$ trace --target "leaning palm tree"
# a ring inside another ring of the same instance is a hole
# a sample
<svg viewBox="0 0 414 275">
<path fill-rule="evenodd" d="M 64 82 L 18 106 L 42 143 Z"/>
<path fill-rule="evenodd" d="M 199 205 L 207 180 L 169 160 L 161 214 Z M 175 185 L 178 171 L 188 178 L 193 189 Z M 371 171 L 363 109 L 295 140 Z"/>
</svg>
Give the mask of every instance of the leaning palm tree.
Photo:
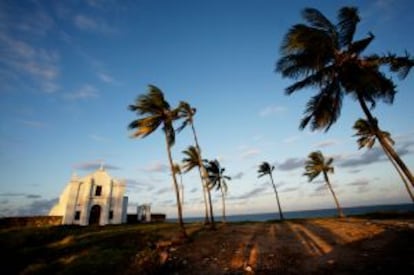
<svg viewBox="0 0 414 275">
<path fill-rule="evenodd" d="M 178 113 L 177 109 L 171 109 L 170 105 L 165 99 L 162 91 L 157 87 L 153 85 L 149 85 L 147 94 L 140 95 L 136 100 L 134 104 L 128 106 L 130 110 L 136 112 L 139 118 L 133 121 L 129 125 L 129 129 L 134 129 L 135 131 L 131 136 L 135 138 L 145 138 L 156 130 L 157 130 L 160 125 L 165 135 L 166 147 L 175 191 L 177 204 L 178 216 L 179 225 L 184 237 L 187 237 L 183 221 L 181 204 L 179 191 L 171 153 L 171 148 L 175 142 L 175 131 L 172 122 L 178 118 Z"/>
<path fill-rule="evenodd" d="M 325 182 L 329 189 L 334 199 L 335 203 L 337 207 L 339 217 L 344 217 L 344 215 L 334 191 L 331 185 L 329 180 L 328 173 L 333 173 L 334 169 L 332 165 L 333 158 L 326 159 L 320 151 L 316 151 L 308 154 L 308 159 L 305 163 L 305 171 L 306 171 L 303 175 L 307 176 L 309 181 L 310 182 L 322 173 L 324 177 Z"/>
<path fill-rule="evenodd" d="M 182 174 L 181 167 L 178 163 L 174 163 L 173 165 L 173 169 L 174 173 L 178 174 L 180 177 L 180 184 L 179 184 L 181 203 L 182 207 L 184 204 L 184 187 L 182 178 Z"/>
<path fill-rule="evenodd" d="M 202 182 L 203 194 L 205 205 L 205 224 L 209 224 L 209 211 L 207 197 L 206 193 L 210 194 L 209 192 L 205 192 L 205 187 L 201 169 L 202 169 L 199 163 L 199 154 L 197 149 L 193 146 L 190 146 L 185 150 L 181 152 L 186 156 L 182 159 L 183 165 L 183 171 L 186 173 L 193 169 L 193 168 L 198 167 L 199 172 L 201 181 Z M 211 196 L 209 196 L 210 200 L 210 213 L 213 217 L 213 211 L 211 205 Z M 212 221 L 214 222 L 214 218 L 212 217 Z"/>
<path fill-rule="evenodd" d="M 274 182 L 272 173 L 275 168 L 276 167 L 272 166 L 267 162 L 262 162 L 259 166 L 258 173 L 259 174 L 258 176 L 259 178 L 265 175 L 269 175 L 271 180 L 271 183 L 273 187 L 275 194 L 276 200 L 279 210 L 280 220 L 284 220 L 284 219 L 280 203 L 277 190 L 275 185 Z"/>
<path fill-rule="evenodd" d="M 393 80 L 385 75 L 384 71 L 395 73 L 402 79 L 406 77 L 414 64 L 414 61 L 407 52 L 402 57 L 391 53 L 380 55 L 375 54 L 367 55 L 361 55 L 375 37 L 371 32 L 365 38 L 354 41 L 354 35 L 360 19 L 357 8 L 353 7 L 342 7 L 338 13 L 338 23 L 334 24 L 325 17 L 319 10 L 312 8 L 305 8 L 302 14 L 307 24 L 297 24 L 289 29 L 281 45 L 281 56 L 276 65 L 276 71 L 281 73 L 283 77 L 293 78 L 296 82 L 285 89 L 286 94 L 290 95 L 300 90 L 308 88 L 317 88 L 318 92 L 308 101 L 300 126 L 302 130 L 310 123 L 311 130 L 322 129 L 328 130 L 339 118 L 342 105 L 342 100 L 345 95 L 349 95 L 359 103 L 379 142 L 389 153 L 410 182 L 414 187 L 414 179 L 410 171 L 394 149 L 382 135 L 368 105 L 373 109 L 378 100 L 391 104 L 397 91 Z"/>
<path fill-rule="evenodd" d="M 206 168 L 208 172 L 208 176 L 210 180 L 211 185 L 208 187 L 211 189 L 215 187 L 216 189 L 221 191 L 222 199 L 222 220 L 224 224 L 226 221 L 225 197 L 227 193 L 228 187 L 226 181 L 227 180 L 231 180 L 231 177 L 224 175 L 225 169 L 226 168 L 221 167 L 221 166 L 218 160 L 214 160 L 212 161 L 208 161 L 208 164 Z"/>
<path fill-rule="evenodd" d="M 356 132 L 355 136 L 359 137 L 357 141 L 358 145 L 359 145 L 359 149 L 366 147 L 370 149 L 374 146 L 376 139 L 375 130 L 370 124 L 367 120 L 360 118 L 354 124 L 353 128 Z M 394 167 L 397 171 L 403 181 L 407 191 L 412 201 L 414 202 L 414 196 L 410 189 L 409 184 L 399 168 L 385 147 L 382 147 L 386 155 L 391 162 Z M 381 134 L 387 142 L 393 145 L 394 143 L 390 133 L 385 131 L 380 131 Z"/>
<path fill-rule="evenodd" d="M 194 108 L 188 103 L 184 101 L 181 101 L 178 108 L 179 112 L 179 118 L 184 119 L 184 120 L 179 128 L 177 128 L 177 132 L 181 132 L 186 126 L 190 125 L 192 130 L 195 144 L 195 148 L 197 152 L 196 156 L 198 157 L 197 162 L 198 160 L 198 166 L 200 170 L 201 176 L 202 185 L 203 185 L 204 198 L 208 195 L 209 199 L 210 215 L 213 229 L 215 227 L 214 222 L 214 217 L 211 202 L 211 195 L 208 186 L 210 185 L 209 180 L 208 174 L 203 162 L 201 151 L 198 140 L 194 124 L 194 117 L 196 113 L 196 109 Z M 205 222 L 209 224 L 209 218 L 206 212 L 206 218 Z M 207 200 L 205 200 L 206 208 L 207 206 Z"/>
</svg>

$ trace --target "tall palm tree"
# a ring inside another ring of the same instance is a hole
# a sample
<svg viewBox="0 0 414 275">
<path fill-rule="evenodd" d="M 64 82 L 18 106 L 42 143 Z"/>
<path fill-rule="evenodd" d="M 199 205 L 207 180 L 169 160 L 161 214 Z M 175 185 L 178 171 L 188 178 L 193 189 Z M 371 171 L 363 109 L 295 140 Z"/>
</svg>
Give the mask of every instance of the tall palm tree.
<svg viewBox="0 0 414 275">
<path fill-rule="evenodd" d="M 337 14 L 338 23 L 334 24 L 325 17 L 319 10 L 312 8 L 307 8 L 303 10 L 302 14 L 307 24 L 297 24 L 289 29 L 281 45 L 281 56 L 276 65 L 276 72 L 280 72 L 282 76 L 294 79 L 296 82 L 285 89 L 287 96 L 304 88 L 317 88 L 318 92 L 308 102 L 299 128 L 303 129 L 310 123 L 311 130 L 320 129 L 328 130 L 339 118 L 344 95 L 349 95 L 359 103 L 379 142 L 389 153 L 414 187 L 414 179 L 410 171 L 393 148 L 382 135 L 368 105 L 373 109 L 378 100 L 391 104 L 397 91 L 393 80 L 384 74 L 385 69 L 397 74 L 399 78 L 404 79 L 414 64 L 414 61 L 407 52 L 402 57 L 391 53 L 380 55 L 374 54 L 362 56 L 362 52 L 367 48 L 375 37 L 371 32 L 365 38 L 354 41 L 354 35 L 360 19 L 357 8 L 353 7 L 342 7 Z"/>
<path fill-rule="evenodd" d="M 335 203 L 337 207 L 339 217 L 344 217 L 344 215 L 334 191 L 331 185 L 329 180 L 328 173 L 333 173 L 334 169 L 332 165 L 333 159 L 334 158 L 330 158 L 326 160 L 321 151 L 316 151 L 308 154 L 308 159 L 305 163 L 305 171 L 306 171 L 303 175 L 307 176 L 310 183 L 314 179 L 321 173 L 323 174 L 325 182 L 329 189 L 334 199 Z"/>
<path fill-rule="evenodd" d="M 222 220 L 224 224 L 226 220 L 225 198 L 228 188 L 226 181 L 227 180 L 231 180 L 231 177 L 224 175 L 225 170 L 226 169 L 222 167 L 217 159 L 216 159 L 212 161 L 208 161 L 208 166 L 206 167 L 210 181 L 211 185 L 208 187 L 211 189 L 215 187 L 216 189 L 221 191 L 222 199 Z"/>
<path fill-rule="evenodd" d="M 204 198 L 206 197 L 206 193 L 209 198 L 210 217 L 211 219 L 213 229 L 214 227 L 214 217 L 211 202 L 211 195 L 208 186 L 210 185 L 209 180 L 208 174 L 206 169 L 204 166 L 203 160 L 194 124 L 194 117 L 196 113 L 196 109 L 194 108 L 188 103 L 184 101 L 181 101 L 178 108 L 179 112 L 179 118 L 184 120 L 179 128 L 177 128 L 177 132 L 181 132 L 186 126 L 190 125 L 192 130 L 193 135 L 195 144 L 195 148 L 197 152 L 196 156 L 198 157 L 197 162 L 198 160 L 198 166 L 200 170 L 201 176 L 202 185 L 203 185 Z M 208 213 L 206 213 L 206 218 L 205 223 L 209 223 Z M 205 200 L 206 208 L 207 206 L 207 200 Z"/>
<path fill-rule="evenodd" d="M 180 191 L 181 204 L 183 207 L 184 203 L 184 187 L 182 178 L 182 174 L 181 167 L 178 163 L 174 163 L 173 166 L 174 173 L 178 174 L 180 177 L 180 185 L 179 183 Z"/>
<path fill-rule="evenodd" d="M 210 203 L 208 203 L 207 198 L 207 194 L 209 194 L 209 192 L 205 192 L 205 182 L 203 179 L 201 167 L 199 163 L 199 154 L 197 149 L 193 146 L 190 146 L 185 150 L 181 152 L 186 156 L 182 159 L 183 165 L 183 170 L 185 173 L 191 170 L 196 167 L 198 167 L 199 172 L 201 181 L 202 182 L 203 194 L 205 205 L 205 224 L 209 223 L 209 212 L 208 204 L 210 204 L 210 213 L 213 217 L 213 211 L 211 205 L 211 196 L 209 196 L 210 200 Z M 212 217 L 212 221 L 214 222 L 214 218 Z"/>
<path fill-rule="evenodd" d="M 359 145 L 359 149 L 366 147 L 370 149 L 374 146 L 376 139 L 375 131 L 368 121 L 361 118 L 354 123 L 353 129 L 357 131 L 356 132 L 355 136 L 359 137 L 357 141 L 358 145 Z M 410 189 L 409 184 L 401 171 L 398 166 L 395 162 L 386 148 L 382 147 L 386 155 L 391 162 L 394 167 L 397 171 L 403 181 L 407 191 L 412 201 L 414 202 L 414 196 Z M 385 131 L 381 131 L 381 134 L 387 142 L 393 145 L 394 143 L 390 133 Z"/>
<path fill-rule="evenodd" d="M 173 125 L 174 120 L 178 118 L 178 109 L 171 109 L 170 104 L 165 100 L 163 92 L 157 87 L 153 85 L 148 85 L 148 93 L 140 95 L 132 105 L 129 105 L 129 110 L 136 112 L 139 118 L 131 122 L 128 127 L 135 130 L 131 137 L 138 138 L 145 138 L 156 130 L 157 130 L 160 125 L 165 135 L 166 147 L 175 191 L 177 204 L 178 216 L 179 225 L 183 234 L 183 237 L 187 237 L 186 231 L 183 223 L 182 210 L 179 191 L 171 153 L 171 148 L 175 142 L 175 131 Z"/>
<path fill-rule="evenodd" d="M 279 210 L 280 220 L 284 220 L 284 219 L 280 203 L 277 190 L 275 185 L 274 183 L 273 176 L 272 174 L 275 168 L 276 167 L 272 166 L 267 162 L 262 162 L 259 166 L 258 172 L 258 176 L 259 178 L 265 175 L 269 175 L 271 180 L 271 184 L 272 184 L 275 194 L 276 200 Z"/>
</svg>

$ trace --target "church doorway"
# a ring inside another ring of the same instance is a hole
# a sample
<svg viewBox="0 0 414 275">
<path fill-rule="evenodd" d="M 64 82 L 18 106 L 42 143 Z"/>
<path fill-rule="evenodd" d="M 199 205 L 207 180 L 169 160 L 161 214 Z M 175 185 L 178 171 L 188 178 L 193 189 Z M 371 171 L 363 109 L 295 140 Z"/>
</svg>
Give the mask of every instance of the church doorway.
<svg viewBox="0 0 414 275">
<path fill-rule="evenodd" d="M 89 225 L 97 225 L 99 224 L 101 209 L 102 208 L 98 205 L 93 205 L 91 209 L 89 219 Z"/>
</svg>

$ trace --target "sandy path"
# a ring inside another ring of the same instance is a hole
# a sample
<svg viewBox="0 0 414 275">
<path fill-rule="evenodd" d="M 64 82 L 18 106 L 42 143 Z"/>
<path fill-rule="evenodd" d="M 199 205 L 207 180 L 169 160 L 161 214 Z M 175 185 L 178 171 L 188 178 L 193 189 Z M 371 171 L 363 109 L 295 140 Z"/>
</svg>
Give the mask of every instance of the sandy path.
<svg viewBox="0 0 414 275">
<path fill-rule="evenodd" d="M 414 268 L 414 220 L 394 221 L 375 221 L 371 220 L 347 218 L 348 219 L 318 219 L 302 221 L 286 221 L 282 223 L 272 223 L 233 224 L 221 225 L 216 231 L 204 230 L 197 233 L 193 242 L 174 248 L 171 253 L 170 258 L 179 263 L 177 272 L 172 274 L 343 274 L 361 274 L 378 274 L 378 270 L 387 270 L 395 265 L 405 265 Z"/>
</svg>

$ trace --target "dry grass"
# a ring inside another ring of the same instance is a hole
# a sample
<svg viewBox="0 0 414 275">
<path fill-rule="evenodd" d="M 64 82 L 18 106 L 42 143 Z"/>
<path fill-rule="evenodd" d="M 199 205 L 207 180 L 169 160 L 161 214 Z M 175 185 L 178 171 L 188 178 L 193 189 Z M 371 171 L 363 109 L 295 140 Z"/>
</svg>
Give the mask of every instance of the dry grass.
<svg viewBox="0 0 414 275">
<path fill-rule="evenodd" d="M 4 229 L 0 231 L 0 244 L 3 250 L 3 267 L 7 266 L 8 274 L 175 274 L 324 274 L 391 274 L 402 268 L 409 270 L 414 267 L 414 218 L 412 214 L 407 217 L 387 218 L 371 217 L 292 220 L 283 222 L 234 223 L 220 224 L 216 230 L 207 229 L 200 224 L 187 224 L 186 228 L 191 240 L 184 242 L 179 237 L 178 225 L 169 223 L 159 224 L 127 225 L 95 227 L 57 226 L 58 227 Z"/>
</svg>

